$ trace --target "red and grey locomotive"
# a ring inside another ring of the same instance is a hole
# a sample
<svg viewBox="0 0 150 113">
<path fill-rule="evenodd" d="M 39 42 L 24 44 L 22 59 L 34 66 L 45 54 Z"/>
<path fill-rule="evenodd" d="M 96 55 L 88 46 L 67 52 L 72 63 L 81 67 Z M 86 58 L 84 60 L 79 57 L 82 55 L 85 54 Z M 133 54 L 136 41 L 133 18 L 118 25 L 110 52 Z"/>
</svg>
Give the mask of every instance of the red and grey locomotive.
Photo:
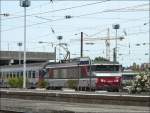
<svg viewBox="0 0 150 113">
<path fill-rule="evenodd" d="M 120 86 L 121 88 L 122 76 L 121 69 L 121 65 L 113 63 L 93 63 L 91 64 L 87 63 L 83 64 L 85 63 L 69 62 L 71 63 L 61 63 L 49 64 L 44 67 L 45 72 L 44 77 L 48 84 L 48 88 L 51 89 L 57 89 L 67 87 L 69 87 L 69 81 L 72 81 L 72 85 L 74 82 L 74 86 L 72 86 L 76 89 L 83 90 L 93 89 L 91 90 L 102 90 L 115 91 L 119 91 Z"/>
</svg>

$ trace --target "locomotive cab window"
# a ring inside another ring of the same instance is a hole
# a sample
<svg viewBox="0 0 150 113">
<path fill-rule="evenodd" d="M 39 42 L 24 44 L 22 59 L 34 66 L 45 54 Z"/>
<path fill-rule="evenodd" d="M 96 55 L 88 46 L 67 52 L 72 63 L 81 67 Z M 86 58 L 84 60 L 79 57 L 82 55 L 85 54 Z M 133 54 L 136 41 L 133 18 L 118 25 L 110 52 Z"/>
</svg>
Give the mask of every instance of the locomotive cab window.
<svg viewBox="0 0 150 113">
<path fill-rule="evenodd" d="M 117 65 L 93 65 L 92 68 L 93 71 L 100 71 L 113 72 L 119 71 L 119 66 Z"/>
</svg>

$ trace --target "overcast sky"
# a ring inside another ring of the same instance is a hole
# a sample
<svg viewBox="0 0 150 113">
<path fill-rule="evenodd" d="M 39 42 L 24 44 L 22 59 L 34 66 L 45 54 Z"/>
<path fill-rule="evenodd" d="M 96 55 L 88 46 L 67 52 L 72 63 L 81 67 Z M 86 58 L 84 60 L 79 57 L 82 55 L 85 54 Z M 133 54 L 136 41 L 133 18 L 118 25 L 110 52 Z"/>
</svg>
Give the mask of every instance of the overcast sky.
<svg viewBox="0 0 150 113">
<path fill-rule="evenodd" d="M 71 53 L 71 57 L 76 57 L 80 56 L 80 42 L 73 39 L 80 39 L 80 32 L 84 32 L 84 38 L 97 38 L 101 39 L 103 38 L 107 38 L 108 34 L 107 28 L 111 29 L 110 30 L 110 38 L 115 38 L 115 31 L 112 27 L 113 24 L 119 24 L 120 28 L 118 31 L 118 37 L 122 36 L 126 38 L 122 41 L 118 40 L 118 59 L 121 64 L 128 66 L 132 64 L 133 62 L 142 63 L 148 62 L 148 56 L 149 50 L 148 46 L 149 36 L 149 15 L 148 11 L 149 7 L 148 1 L 109 1 L 106 0 L 102 1 L 87 1 L 89 2 L 81 1 L 55 1 L 52 3 L 48 1 L 32 1 L 30 6 L 27 10 L 27 50 L 32 51 L 53 52 L 54 48 L 50 45 L 46 44 L 39 44 L 38 41 L 53 42 L 58 43 L 57 36 L 63 36 L 62 42 L 68 43 L 68 48 Z M 24 20 L 23 16 L 24 12 L 23 8 L 19 6 L 19 1 L 2 1 L 1 5 L 2 7 L 2 13 L 8 13 L 11 15 L 8 17 L 2 17 L 2 50 L 19 50 L 19 47 L 17 45 L 18 42 L 23 42 L 23 30 Z M 87 42 L 84 42 L 84 56 L 88 56 L 92 58 L 99 56 L 106 57 L 106 48 L 104 40 L 95 40 L 91 41 L 95 45 L 86 45 Z M 115 46 L 115 40 L 110 40 L 110 47 L 111 61 L 112 59 L 112 50 Z M 70 15 L 72 18 L 68 19 L 64 19 L 66 15 Z M 62 55 L 61 58 L 65 55 L 65 51 L 61 50 Z M 137 44 L 141 44 L 141 46 L 136 46 Z M 144 46 L 143 43 L 147 43 Z"/>
</svg>

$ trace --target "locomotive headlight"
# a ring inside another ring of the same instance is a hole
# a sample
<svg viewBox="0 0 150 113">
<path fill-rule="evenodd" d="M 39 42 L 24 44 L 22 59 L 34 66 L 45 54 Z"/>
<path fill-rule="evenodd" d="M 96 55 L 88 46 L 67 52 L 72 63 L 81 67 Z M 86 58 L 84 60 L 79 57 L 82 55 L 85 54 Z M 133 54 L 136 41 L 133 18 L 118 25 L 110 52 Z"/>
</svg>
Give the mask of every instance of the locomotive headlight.
<svg viewBox="0 0 150 113">
<path fill-rule="evenodd" d="M 105 80 L 103 79 L 101 79 L 101 82 L 105 82 Z"/>
<path fill-rule="evenodd" d="M 119 82 L 119 80 L 117 79 L 115 80 L 113 81 L 115 82 Z"/>
</svg>

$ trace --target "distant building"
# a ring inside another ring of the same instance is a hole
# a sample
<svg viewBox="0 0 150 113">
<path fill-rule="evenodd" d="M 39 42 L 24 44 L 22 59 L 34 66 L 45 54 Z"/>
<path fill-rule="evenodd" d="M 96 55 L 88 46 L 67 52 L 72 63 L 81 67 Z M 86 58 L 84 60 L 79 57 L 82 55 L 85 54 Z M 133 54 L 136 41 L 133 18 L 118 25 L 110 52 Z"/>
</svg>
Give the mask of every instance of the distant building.
<svg viewBox="0 0 150 113">
<path fill-rule="evenodd" d="M 142 70 L 146 69 L 150 69 L 150 63 L 143 63 L 142 65 L 141 63 L 141 68 Z"/>
</svg>

